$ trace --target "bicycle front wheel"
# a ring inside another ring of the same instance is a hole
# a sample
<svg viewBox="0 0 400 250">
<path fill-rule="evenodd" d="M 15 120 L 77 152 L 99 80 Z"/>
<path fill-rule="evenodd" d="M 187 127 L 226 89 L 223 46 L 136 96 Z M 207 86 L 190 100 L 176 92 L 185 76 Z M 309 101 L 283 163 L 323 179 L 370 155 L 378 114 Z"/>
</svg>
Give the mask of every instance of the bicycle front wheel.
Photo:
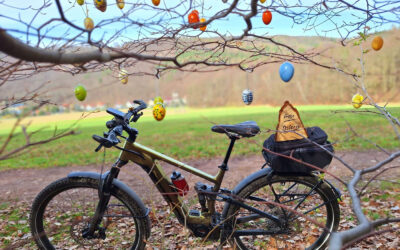
<svg viewBox="0 0 400 250">
<path fill-rule="evenodd" d="M 331 232 L 337 230 L 340 218 L 340 212 L 336 196 L 328 185 L 316 177 L 310 176 L 274 176 L 268 180 L 266 177 L 258 179 L 246 186 L 237 194 L 236 199 L 252 207 L 279 218 L 284 224 L 276 223 L 271 219 L 246 209 L 237 206 L 231 205 L 227 213 L 227 218 L 233 230 L 228 240 L 239 249 L 264 249 L 268 247 L 274 247 L 282 249 L 321 249 L 325 248 L 328 242 Z"/>
<path fill-rule="evenodd" d="M 150 231 L 149 225 L 143 215 L 143 211 L 129 195 L 120 189 L 113 188 L 111 194 L 111 198 L 101 222 L 93 237 L 84 237 L 84 231 L 88 228 L 90 219 L 94 215 L 99 198 L 98 193 L 99 180 L 90 178 L 63 178 L 51 184 L 41 191 L 34 201 L 32 207 L 30 219 L 30 224 L 32 235 L 37 244 L 40 249 L 143 249 L 145 245 L 145 240 L 148 236 Z"/>
</svg>

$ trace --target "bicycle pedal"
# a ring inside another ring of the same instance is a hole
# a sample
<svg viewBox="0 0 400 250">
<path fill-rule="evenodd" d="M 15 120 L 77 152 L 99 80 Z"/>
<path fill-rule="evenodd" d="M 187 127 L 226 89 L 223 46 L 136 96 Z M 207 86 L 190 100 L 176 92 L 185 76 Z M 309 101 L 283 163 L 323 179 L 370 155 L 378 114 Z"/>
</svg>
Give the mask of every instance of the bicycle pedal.
<svg viewBox="0 0 400 250">
<path fill-rule="evenodd" d="M 190 216 L 200 216 L 201 214 L 202 213 L 198 210 L 190 210 L 189 213 Z"/>
</svg>

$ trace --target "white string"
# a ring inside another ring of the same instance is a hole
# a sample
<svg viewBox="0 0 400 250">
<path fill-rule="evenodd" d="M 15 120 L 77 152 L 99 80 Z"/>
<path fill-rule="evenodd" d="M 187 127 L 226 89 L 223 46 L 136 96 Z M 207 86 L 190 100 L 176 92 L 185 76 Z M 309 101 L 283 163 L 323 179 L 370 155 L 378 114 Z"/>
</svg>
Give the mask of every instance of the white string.
<svg viewBox="0 0 400 250">
<path fill-rule="evenodd" d="M 249 87 L 249 74 L 251 74 L 246 72 L 246 85 L 247 89 L 251 89 Z"/>
</svg>

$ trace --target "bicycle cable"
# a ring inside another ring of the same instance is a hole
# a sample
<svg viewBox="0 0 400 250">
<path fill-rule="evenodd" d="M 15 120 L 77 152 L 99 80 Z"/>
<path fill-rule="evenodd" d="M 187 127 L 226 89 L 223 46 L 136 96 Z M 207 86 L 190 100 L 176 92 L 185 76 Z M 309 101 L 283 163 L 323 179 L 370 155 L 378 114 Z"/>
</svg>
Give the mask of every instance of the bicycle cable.
<svg viewBox="0 0 400 250">
<path fill-rule="evenodd" d="M 104 146 L 103 148 L 103 156 L 101 169 L 100 178 L 99 176 L 100 180 L 98 181 L 101 181 L 101 178 L 102 176 L 105 163 L 106 152 L 106 148 Z"/>
</svg>

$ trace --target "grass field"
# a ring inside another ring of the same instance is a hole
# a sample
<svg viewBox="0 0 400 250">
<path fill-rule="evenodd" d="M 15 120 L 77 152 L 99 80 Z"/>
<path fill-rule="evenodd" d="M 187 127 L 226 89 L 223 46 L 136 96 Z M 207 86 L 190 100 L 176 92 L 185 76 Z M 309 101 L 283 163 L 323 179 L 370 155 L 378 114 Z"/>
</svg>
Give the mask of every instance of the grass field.
<svg viewBox="0 0 400 250">
<path fill-rule="evenodd" d="M 263 133 L 249 140 L 245 139 L 241 140 L 236 144 L 233 155 L 260 154 L 262 143 L 269 135 L 266 130 L 275 128 L 277 121 L 279 108 L 263 106 L 247 106 L 243 107 L 197 109 L 184 108 L 180 109 L 168 109 L 166 118 L 161 122 L 156 122 L 151 116 L 151 111 L 147 110 L 136 126 L 139 131 L 138 142 L 155 149 L 163 153 L 182 160 L 204 157 L 223 156 L 228 145 L 228 138 L 221 134 L 212 133 L 209 128 L 215 123 L 236 123 L 252 119 L 258 123 Z M 319 126 L 326 130 L 331 141 L 337 141 L 336 150 L 365 150 L 375 147 L 363 139 L 351 136 L 346 121 L 360 134 L 386 148 L 392 149 L 400 146 L 394 138 L 394 134 L 389 124 L 383 117 L 366 113 L 343 113 L 333 114 L 332 110 L 346 111 L 355 110 L 348 106 L 315 106 L 297 106 L 305 126 Z M 91 115 L 78 123 L 75 129 L 81 133 L 39 146 L 20 156 L 0 162 L 0 170 L 16 168 L 30 168 L 37 167 L 44 168 L 56 166 L 101 164 L 103 153 L 94 153 L 97 143 L 90 138 L 92 134 L 102 135 L 102 131 L 106 131 L 105 122 L 112 117 L 102 111 Z M 55 126 L 60 130 L 65 129 L 72 125 L 83 114 L 77 113 L 27 118 L 24 122 L 32 121 L 31 131 L 42 128 L 38 133 L 34 135 L 33 140 L 43 139 L 51 136 Z M 6 138 L 14 121 L 10 119 L 0 119 L 0 146 Z M 11 149 L 25 142 L 21 132 L 17 130 L 16 135 L 7 149 Z M 113 162 L 118 154 L 118 149 L 107 150 L 106 163 Z M 400 107 L 397 106 L 389 109 L 396 116 L 400 116 Z M 359 110 L 367 110 L 363 108 Z"/>
</svg>

